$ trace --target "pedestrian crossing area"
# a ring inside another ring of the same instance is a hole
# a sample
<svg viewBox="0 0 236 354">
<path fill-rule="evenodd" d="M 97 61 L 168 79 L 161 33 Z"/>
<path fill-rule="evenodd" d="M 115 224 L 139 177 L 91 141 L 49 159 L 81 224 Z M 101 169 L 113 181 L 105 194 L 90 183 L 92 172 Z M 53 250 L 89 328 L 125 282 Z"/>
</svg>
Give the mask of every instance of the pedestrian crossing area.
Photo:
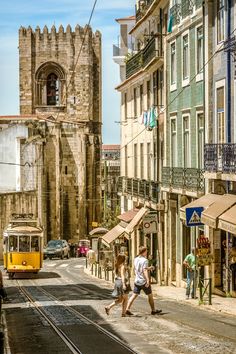
<svg viewBox="0 0 236 354">
<path fill-rule="evenodd" d="M 69 265 L 71 268 L 71 264 L 69 263 L 65 263 L 58 265 L 58 263 L 49 263 L 45 264 L 46 267 L 50 267 L 51 268 L 55 267 L 60 268 L 67 268 Z M 82 265 L 75 265 L 73 266 L 72 267 L 72 268 L 76 268 L 77 269 L 85 267 Z"/>
</svg>

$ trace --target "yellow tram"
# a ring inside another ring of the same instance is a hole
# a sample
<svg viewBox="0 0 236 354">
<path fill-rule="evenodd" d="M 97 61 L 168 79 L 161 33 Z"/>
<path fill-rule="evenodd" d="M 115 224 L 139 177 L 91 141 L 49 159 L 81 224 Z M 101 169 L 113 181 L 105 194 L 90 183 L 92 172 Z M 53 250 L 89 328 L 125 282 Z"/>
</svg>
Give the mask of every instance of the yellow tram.
<svg viewBox="0 0 236 354">
<path fill-rule="evenodd" d="M 33 220 L 33 214 L 13 214 L 12 219 L 9 224 L 4 231 L 3 236 L 3 246 L 4 268 L 6 269 L 10 279 L 14 276 L 15 273 L 37 273 L 42 268 L 43 256 L 43 232 L 42 228 L 38 226 L 37 220 Z"/>
</svg>

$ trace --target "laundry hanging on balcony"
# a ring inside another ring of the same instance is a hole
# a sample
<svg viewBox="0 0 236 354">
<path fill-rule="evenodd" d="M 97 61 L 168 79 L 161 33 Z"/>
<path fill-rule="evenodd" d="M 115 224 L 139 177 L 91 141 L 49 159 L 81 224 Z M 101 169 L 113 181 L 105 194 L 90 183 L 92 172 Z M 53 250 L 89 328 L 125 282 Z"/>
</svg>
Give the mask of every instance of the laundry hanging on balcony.
<svg viewBox="0 0 236 354">
<path fill-rule="evenodd" d="M 148 111 L 144 111 L 140 116 L 138 120 L 140 124 L 144 124 L 147 129 L 147 130 L 151 130 L 157 126 L 157 120 L 158 116 L 156 107 L 152 106 Z"/>
</svg>

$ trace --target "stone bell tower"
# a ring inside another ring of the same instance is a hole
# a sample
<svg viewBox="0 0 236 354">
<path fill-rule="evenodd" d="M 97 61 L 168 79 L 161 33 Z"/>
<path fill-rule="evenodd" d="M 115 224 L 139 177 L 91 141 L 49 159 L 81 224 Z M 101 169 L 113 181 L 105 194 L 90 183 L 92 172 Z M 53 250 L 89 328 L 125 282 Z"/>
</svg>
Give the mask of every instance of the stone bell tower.
<svg viewBox="0 0 236 354">
<path fill-rule="evenodd" d="M 47 233 L 47 239 L 55 238 L 74 239 L 84 238 L 91 229 L 92 221 L 100 222 L 100 158 L 101 136 L 101 35 L 97 30 L 94 34 L 89 26 L 81 27 L 77 25 L 73 32 L 69 24 L 65 31 L 61 25 L 57 31 L 54 25 L 49 32 L 45 25 L 42 32 L 38 26 L 34 32 L 31 27 L 25 28 L 21 27 L 19 31 L 20 88 L 20 114 L 25 115 L 35 115 L 39 120 L 38 124 L 44 126 L 43 160 L 42 177 L 42 211 L 45 221 Z"/>
</svg>

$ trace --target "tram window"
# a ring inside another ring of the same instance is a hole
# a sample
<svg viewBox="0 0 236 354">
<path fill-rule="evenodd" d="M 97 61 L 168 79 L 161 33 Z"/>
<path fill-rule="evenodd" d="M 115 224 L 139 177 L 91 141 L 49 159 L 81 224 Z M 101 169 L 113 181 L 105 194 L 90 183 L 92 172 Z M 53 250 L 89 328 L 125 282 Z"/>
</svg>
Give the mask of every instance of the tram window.
<svg viewBox="0 0 236 354">
<path fill-rule="evenodd" d="M 30 238 L 26 236 L 20 236 L 19 239 L 19 252 L 29 252 L 30 248 Z"/>
<path fill-rule="evenodd" d="M 9 239 L 9 251 L 17 251 L 17 243 L 18 237 L 14 236 L 10 236 Z"/>
<path fill-rule="evenodd" d="M 37 236 L 32 236 L 31 239 L 31 251 L 34 252 L 34 251 L 37 252 L 39 251 L 39 237 Z"/>
</svg>

